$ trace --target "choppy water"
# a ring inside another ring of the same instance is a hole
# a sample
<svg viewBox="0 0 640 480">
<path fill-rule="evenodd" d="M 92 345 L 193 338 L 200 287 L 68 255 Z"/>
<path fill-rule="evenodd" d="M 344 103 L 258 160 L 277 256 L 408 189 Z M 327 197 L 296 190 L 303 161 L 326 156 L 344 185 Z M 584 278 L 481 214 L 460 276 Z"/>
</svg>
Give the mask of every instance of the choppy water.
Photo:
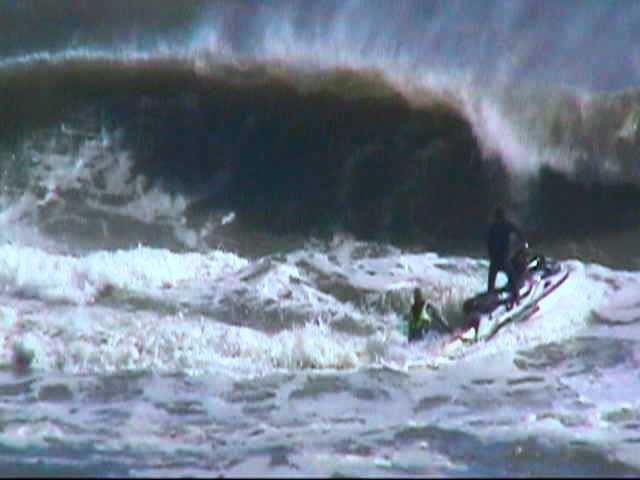
<svg viewBox="0 0 640 480">
<path fill-rule="evenodd" d="M 0 2 L 0 243 L 0 462 L 4 475 L 162 476 L 639 476 L 640 315 L 639 60 L 632 47 L 640 29 L 640 10 L 629 3 L 488 2 L 480 8 L 467 2 L 294 2 L 155 2 L 151 4 L 27 1 Z M 491 342 L 443 352 L 444 337 L 434 334 L 421 344 L 407 345 L 402 323 L 416 285 L 453 322 L 460 321 L 462 301 L 485 287 L 484 232 L 492 207 L 502 202 L 528 233 L 533 250 L 562 260 L 571 273 L 569 279 L 527 323 L 506 327 Z"/>
</svg>

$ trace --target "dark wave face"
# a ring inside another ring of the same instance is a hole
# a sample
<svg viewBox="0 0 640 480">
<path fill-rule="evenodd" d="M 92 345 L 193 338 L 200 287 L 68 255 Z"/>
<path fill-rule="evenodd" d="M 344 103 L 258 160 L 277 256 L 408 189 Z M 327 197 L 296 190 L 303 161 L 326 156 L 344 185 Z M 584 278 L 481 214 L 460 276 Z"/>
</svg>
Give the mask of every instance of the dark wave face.
<svg viewBox="0 0 640 480">
<path fill-rule="evenodd" d="M 632 29 L 640 8 L 595 2 L 471 2 L 375 2 L 192 2 L 110 3 L 42 1 L 4 2 L 1 7 L 7 40 L 0 45 L 0 102 L 3 179 L 14 187 L 28 189 L 29 164 L 23 146 L 62 128 L 81 130 L 88 126 L 120 140 L 117 148 L 132 155 L 133 173 L 169 192 L 181 193 L 190 201 L 189 219 L 214 211 L 236 211 L 242 223 L 276 233 L 318 233 L 347 230 L 363 238 L 382 238 L 399 242 L 480 243 L 492 207 L 503 202 L 539 238 L 632 228 L 640 221 L 640 169 L 638 165 L 640 112 L 637 64 L 629 47 L 640 29 Z M 619 27 L 601 34 L 596 26 L 611 21 Z M 589 61 L 576 61 L 576 51 L 588 54 Z M 592 88 L 618 89 L 630 88 L 597 93 Z"/>
<path fill-rule="evenodd" d="M 296 72 L 273 74 L 258 66 L 242 69 L 229 67 L 202 78 L 172 62 L 144 62 L 133 67 L 102 61 L 82 61 L 30 66 L 23 72 L 15 72 L 9 86 L 22 101 L 8 105 L 17 137 L 53 122 L 65 122 L 71 129 L 101 122 L 111 131 L 123 130 L 124 148 L 133 153 L 136 171 L 174 191 L 180 191 L 196 201 L 194 209 L 237 209 L 249 222 L 280 232 L 319 230 L 340 226 L 369 237 L 387 231 L 405 235 L 445 229 L 462 235 L 484 222 L 487 209 L 503 194 L 495 178 L 502 170 L 496 160 L 483 158 L 468 122 L 453 106 L 442 103 L 417 108 L 374 73 L 332 70 L 315 72 L 296 79 Z M 463 213 L 471 220 L 466 223 L 447 221 Z M 465 204 L 450 201 L 454 198 L 466 199 Z"/>
</svg>

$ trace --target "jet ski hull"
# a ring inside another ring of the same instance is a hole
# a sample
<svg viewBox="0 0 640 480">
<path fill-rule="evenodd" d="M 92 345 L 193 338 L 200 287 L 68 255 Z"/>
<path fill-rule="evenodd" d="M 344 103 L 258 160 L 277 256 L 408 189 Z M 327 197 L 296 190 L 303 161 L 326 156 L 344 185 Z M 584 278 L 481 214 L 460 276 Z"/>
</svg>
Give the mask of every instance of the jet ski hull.
<svg viewBox="0 0 640 480">
<path fill-rule="evenodd" d="M 515 321 L 525 321 L 539 310 L 539 303 L 563 284 L 569 276 L 569 271 L 560 263 L 539 256 L 533 258 L 528 265 L 528 274 L 520 289 L 518 302 L 514 304 L 507 288 L 491 292 L 484 292 L 465 301 L 463 309 L 465 313 L 464 331 L 454 336 L 454 340 L 459 339 L 465 342 L 474 342 L 480 340 L 490 340 L 505 326 Z"/>
</svg>

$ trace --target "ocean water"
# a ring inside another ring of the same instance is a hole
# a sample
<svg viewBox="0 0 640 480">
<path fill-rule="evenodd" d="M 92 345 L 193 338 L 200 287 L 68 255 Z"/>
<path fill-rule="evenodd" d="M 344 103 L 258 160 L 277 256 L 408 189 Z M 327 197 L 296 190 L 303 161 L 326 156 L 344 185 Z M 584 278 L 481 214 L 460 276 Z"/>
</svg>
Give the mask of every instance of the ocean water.
<svg viewBox="0 0 640 480">
<path fill-rule="evenodd" d="M 383 477 L 448 476 L 640 476 L 640 54 L 640 5 L 630 2 L 520 0 L 512 1 L 162 0 L 150 2 L 67 0 L 0 0 L 0 373 L 0 470 L 3 476 L 367 476 Z M 416 287 L 454 324 L 462 318 L 462 302 L 485 288 L 488 266 L 484 244 L 487 223 L 494 205 L 502 203 L 527 234 L 533 251 L 562 261 L 571 276 L 527 322 L 507 326 L 492 340 L 461 348 L 444 348 L 446 337 L 432 332 L 424 342 L 407 344 L 404 319 Z"/>
</svg>

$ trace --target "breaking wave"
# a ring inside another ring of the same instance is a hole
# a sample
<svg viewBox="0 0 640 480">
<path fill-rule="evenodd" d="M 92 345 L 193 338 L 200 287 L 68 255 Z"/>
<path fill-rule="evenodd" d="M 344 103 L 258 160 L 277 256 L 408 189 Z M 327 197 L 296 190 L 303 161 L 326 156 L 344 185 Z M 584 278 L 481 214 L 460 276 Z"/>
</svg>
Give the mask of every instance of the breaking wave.
<svg viewBox="0 0 640 480">
<path fill-rule="evenodd" d="M 345 229 L 366 238 L 414 239 L 441 236 L 461 240 L 482 229 L 492 206 L 499 202 L 514 206 L 523 218 L 541 230 L 622 227 L 637 223 L 639 170 L 637 164 L 640 106 L 636 90 L 585 97 L 569 92 L 511 90 L 500 98 L 488 90 L 440 90 L 427 84 L 407 85 L 392 74 L 378 69 L 306 67 L 278 62 L 212 63 L 205 67 L 189 58 L 160 57 L 126 58 L 75 52 L 60 56 L 31 58 L 5 64 L 0 72 L 5 97 L 2 166 L 7 188 L 28 188 L 36 158 L 54 155 L 76 160 L 48 164 L 49 170 L 60 169 L 57 178 L 82 155 L 82 139 L 101 139 L 105 150 L 90 160 L 95 163 L 100 156 L 128 156 L 129 172 L 103 193 L 123 196 L 123 182 L 140 177 L 146 187 L 184 196 L 191 212 L 236 211 L 243 222 L 278 232 L 318 232 Z M 82 202 L 90 197 L 82 185 L 75 185 Z M 94 163 L 92 175 L 105 172 Z M 121 161 L 111 167 L 122 173 Z"/>
<path fill-rule="evenodd" d="M 344 230 L 361 237 L 438 248 L 478 245 L 492 206 L 503 202 L 537 239 L 633 228 L 638 222 L 640 92 L 633 86 L 599 92 L 585 82 L 546 82 L 539 68 L 567 56 L 560 49 L 543 60 L 531 49 L 517 57 L 502 56 L 495 46 L 510 39 L 487 37 L 477 45 L 470 43 L 460 63 L 450 42 L 438 42 L 438 32 L 449 24 L 463 30 L 468 13 L 459 6 L 401 4 L 399 21 L 389 23 L 386 3 L 370 2 L 367 19 L 355 24 L 363 9 L 361 2 L 325 3 L 302 17 L 302 5 L 290 0 L 279 16 L 279 3 L 225 2 L 214 5 L 193 0 L 178 13 L 168 3 L 143 22 L 144 12 L 119 1 L 99 9 L 26 2 L 6 7 L 7 19 L 51 19 L 67 8 L 72 29 L 12 23 L 12 38 L 23 35 L 23 27 L 35 30 L 21 49 L 9 41 L 0 64 L 1 107 L 0 158 L 5 205 L 11 205 L 10 214 L 54 232 L 74 230 L 88 244 L 98 231 L 119 247 L 122 220 L 155 224 L 154 236 L 165 246 L 198 246 L 211 225 L 229 217 L 247 231 L 322 235 Z M 550 35 L 531 6 L 488 5 L 489 24 L 507 23 L 504 31 L 518 39 L 518 18 L 533 18 L 532 39 Z M 88 28 L 101 18 L 111 26 L 106 30 Z M 556 35 L 573 38 L 569 26 L 559 29 Z M 423 21 L 424 38 L 419 41 L 417 21 Z M 617 36 L 604 43 L 613 49 Z M 568 80 L 578 74 L 567 69 Z"/>
</svg>

